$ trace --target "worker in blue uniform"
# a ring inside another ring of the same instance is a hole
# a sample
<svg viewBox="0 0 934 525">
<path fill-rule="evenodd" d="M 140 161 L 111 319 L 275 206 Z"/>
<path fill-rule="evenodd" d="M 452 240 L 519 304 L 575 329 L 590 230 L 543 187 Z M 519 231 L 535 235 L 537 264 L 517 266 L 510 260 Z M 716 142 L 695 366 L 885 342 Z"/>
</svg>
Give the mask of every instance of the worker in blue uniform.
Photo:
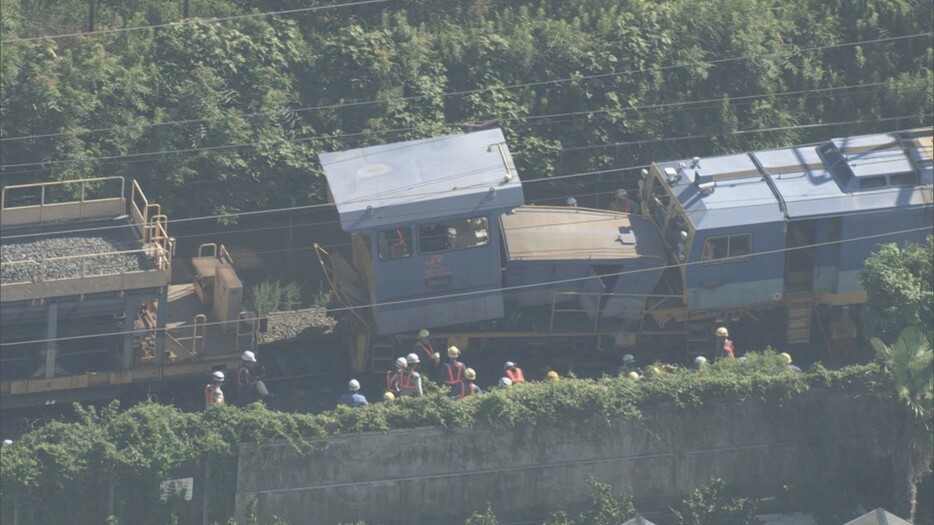
<svg viewBox="0 0 934 525">
<path fill-rule="evenodd" d="M 483 391 L 475 384 L 476 376 L 476 372 L 471 368 L 467 368 L 464 374 L 464 380 L 456 384 L 452 388 L 452 393 L 453 397 L 460 399 Z"/>
<path fill-rule="evenodd" d="M 344 405 L 352 407 L 357 407 L 366 406 L 368 402 L 365 396 L 359 393 L 360 385 L 356 379 L 351 379 L 347 386 L 348 390 L 339 397 L 338 403 Z"/>
</svg>

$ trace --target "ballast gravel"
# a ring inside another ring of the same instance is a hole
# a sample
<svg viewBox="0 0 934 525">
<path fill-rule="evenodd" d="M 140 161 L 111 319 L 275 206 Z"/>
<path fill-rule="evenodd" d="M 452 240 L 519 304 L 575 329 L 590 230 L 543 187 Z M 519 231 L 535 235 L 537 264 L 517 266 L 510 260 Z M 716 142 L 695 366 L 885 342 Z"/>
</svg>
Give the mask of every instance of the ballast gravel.
<svg viewBox="0 0 934 525">
<path fill-rule="evenodd" d="M 140 249 L 139 241 L 131 242 L 120 240 L 117 236 L 81 235 L 4 241 L 0 247 L 0 283 L 8 284 L 38 280 L 51 280 L 89 276 L 115 274 L 126 272 L 152 269 L 154 265 L 141 253 L 120 254 L 111 252 L 131 251 Z M 10 264 L 14 262 L 31 260 L 36 263 Z M 86 255 L 87 257 L 61 259 L 61 257 Z"/>
</svg>

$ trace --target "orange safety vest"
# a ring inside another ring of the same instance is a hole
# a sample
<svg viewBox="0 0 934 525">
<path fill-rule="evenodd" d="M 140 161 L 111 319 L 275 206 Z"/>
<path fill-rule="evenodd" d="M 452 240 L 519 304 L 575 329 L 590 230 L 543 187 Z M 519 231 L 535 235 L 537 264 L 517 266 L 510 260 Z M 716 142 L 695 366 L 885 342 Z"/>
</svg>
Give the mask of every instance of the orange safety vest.
<svg viewBox="0 0 934 525">
<path fill-rule="evenodd" d="M 467 396 L 472 395 L 476 393 L 476 387 L 474 383 L 470 381 L 466 381 L 460 384 L 460 390 L 457 398 L 463 398 Z"/>
<path fill-rule="evenodd" d="M 204 394 L 206 406 L 221 405 L 225 405 L 224 395 L 219 385 L 215 385 L 214 383 L 210 383 L 205 388 Z"/>
<path fill-rule="evenodd" d="M 505 373 L 507 377 L 514 383 L 525 382 L 524 376 L 523 372 L 521 368 L 515 367 L 516 368 L 506 369 Z"/>
<path fill-rule="evenodd" d="M 434 351 L 430 341 L 426 343 L 422 343 L 421 341 L 416 341 L 416 349 L 421 349 L 426 355 L 430 359 L 433 357 Z"/>
<path fill-rule="evenodd" d="M 734 357 L 734 348 L 732 340 L 727 338 L 724 341 L 722 349 L 724 355 L 722 357 L 733 359 Z"/>
<path fill-rule="evenodd" d="M 399 391 L 406 391 L 417 392 L 417 388 L 413 380 L 414 375 L 414 371 L 403 370 L 400 374 L 396 385 Z"/>
<path fill-rule="evenodd" d="M 465 371 L 465 367 L 464 364 L 454 360 L 454 363 L 449 362 L 445 364 L 446 370 L 446 377 L 444 381 L 446 385 L 452 386 L 457 384 L 463 382 L 463 375 Z"/>
</svg>

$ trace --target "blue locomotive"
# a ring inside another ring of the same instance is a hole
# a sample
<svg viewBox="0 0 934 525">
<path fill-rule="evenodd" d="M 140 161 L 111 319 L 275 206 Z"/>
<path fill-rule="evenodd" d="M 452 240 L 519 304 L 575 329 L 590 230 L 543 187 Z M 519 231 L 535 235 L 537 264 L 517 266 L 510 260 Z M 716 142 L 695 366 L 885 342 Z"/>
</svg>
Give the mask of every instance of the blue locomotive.
<svg viewBox="0 0 934 525">
<path fill-rule="evenodd" d="M 500 337 L 594 336 L 601 343 L 624 349 L 660 337 L 681 341 L 680 351 L 687 355 L 708 353 L 714 328 L 725 323 L 740 326 L 750 320 L 780 327 L 771 344 L 791 344 L 854 337 L 855 315 L 848 307 L 866 302 L 857 276 L 869 254 L 882 242 L 922 241 L 932 233 L 932 184 L 932 129 L 836 139 L 819 144 L 654 164 L 642 173 L 639 196 L 627 212 L 569 206 L 525 205 L 522 185 L 501 129 L 488 130 L 324 154 L 320 157 L 343 230 L 352 235 L 349 258 L 317 248 L 332 285 L 332 311 L 343 318 L 354 369 L 363 370 L 381 360 L 380 348 L 390 348 L 420 328 L 432 328 L 453 342 Z"/>
</svg>

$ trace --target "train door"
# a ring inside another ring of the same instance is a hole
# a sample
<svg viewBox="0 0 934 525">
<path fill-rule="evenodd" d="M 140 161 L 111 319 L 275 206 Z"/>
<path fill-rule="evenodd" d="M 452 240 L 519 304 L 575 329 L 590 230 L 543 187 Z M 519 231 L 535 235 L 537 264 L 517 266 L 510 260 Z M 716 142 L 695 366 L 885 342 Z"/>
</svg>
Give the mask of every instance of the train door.
<svg viewBox="0 0 934 525">
<path fill-rule="evenodd" d="M 786 234 L 785 292 L 784 296 L 787 310 L 786 342 L 790 344 L 807 343 L 811 341 L 815 251 L 814 246 L 817 222 L 812 220 L 788 223 Z"/>
<path fill-rule="evenodd" d="M 801 221 L 788 223 L 786 238 L 786 260 L 785 289 L 786 293 L 807 292 L 811 291 L 813 287 L 814 263 L 814 244 L 817 221 Z"/>
</svg>

